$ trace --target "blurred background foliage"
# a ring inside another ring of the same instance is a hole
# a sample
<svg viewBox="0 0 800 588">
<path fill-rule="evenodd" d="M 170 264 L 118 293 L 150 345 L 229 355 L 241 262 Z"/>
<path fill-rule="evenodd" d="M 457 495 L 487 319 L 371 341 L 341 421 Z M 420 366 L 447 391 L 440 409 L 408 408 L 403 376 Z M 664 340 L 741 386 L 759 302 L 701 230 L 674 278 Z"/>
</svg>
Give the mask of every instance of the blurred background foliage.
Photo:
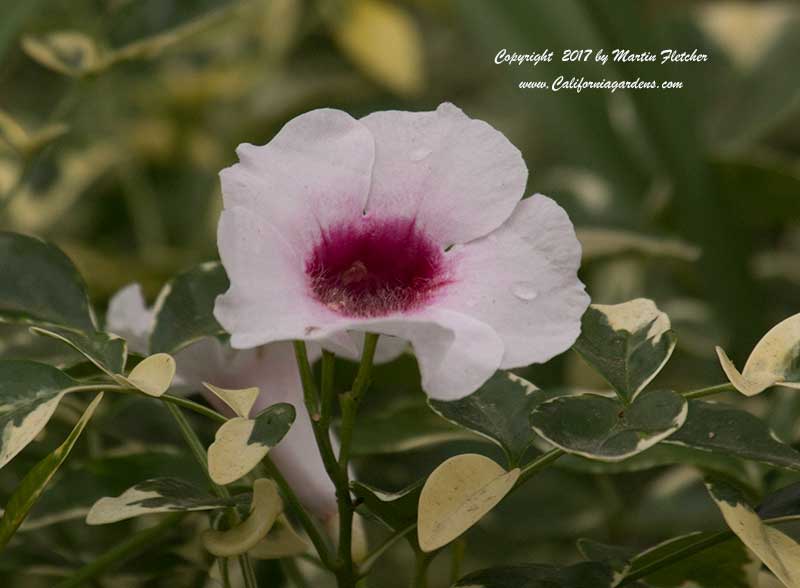
<svg viewBox="0 0 800 588">
<path fill-rule="evenodd" d="M 798 310 L 800 273 L 800 5 L 796 2 L 653 0 L 171 0 L 4 0 L 0 5 L 0 227 L 48 238 L 64 249 L 82 271 L 99 306 L 129 281 L 141 281 L 151 300 L 165 280 L 179 270 L 216 257 L 215 228 L 221 204 L 217 171 L 235 161 L 234 148 L 241 142 L 265 144 L 290 117 L 316 107 L 341 107 L 356 116 L 383 109 L 428 110 L 447 100 L 500 129 L 521 149 L 531 171 L 528 192 L 545 192 L 567 207 L 584 245 L 583 278 L 595 303 L 615 303 L 639 296 L 651 297 L 671 316 L 679 341 L 677 353 L 656 384 L 683 390 L 724 381 L 713 352 L 720 343 L 740 366 L 754 343 L 772 325 Z M 540 475 L 466 536 L 465 571 L 489 564 L 532 561 L 567 563 L 579 557 L 573 542 L 579 536 L 642 547 L 688 530 L 722 525 L 694 470 L 684 467 L 570 467 L 567 462 Z M 81 518 L 93 500 L 164 472 L 199 480 L 166 416 L 131 398 L 108 402 L 24 532 L 0 560 L 0 581 L 5 586 L 49 586 L 130 533 L 138 521 L 88 529 Z M 494 448 L 454 432 L 425 408 L 413 357 L 379 368 L 357 439 L 360 478 L 391 491 L 423 477 L 447 455 L 470 449 L 494 455 Z M 191 522 L 153 549 L 97 582 L 98 586 L 202 586 L 209 581 Z M 558 77 L 683 80 L 684 90 L 625 92 L 520 91 L 518 82 Z M 709 53 L 707 64 L 561 63 L 563 49 L 677 49 Z M 788 442 L 800 442 L 797 392 L 774 390 L 748 403 Z M 8 496 L 26 470 L 64 437 L 77 410 L 65 399 L 60 422 L 0 474 L 0 496 Z M 519 371 L 540 386 L 601 386 L 571 351 L 547 365 Z M 46 341 L 32 341 L 25 329 L 0 325 L 0 355 L 5 358 L 38 356 L 66 364 L 75 360 Z M 795 478 L 736 461 L 730 464 L 757 494 Z M 535 67 L 494 65 L 494 56 L 501 48 L 522 52 L 554 50 L 555 62 Z M 404 586 L 411 554 L 398 545 L 374 586 Z M 434 565 L 432 586 L 445 585 L 451 563 L 442 555 Z M 270 587 L 284 582 L 278 566 L 262 564 L 258 572 Z M 343 362 L 339 370 L 341 387 L 348 386 L 353 367 Z"/>
</svg>

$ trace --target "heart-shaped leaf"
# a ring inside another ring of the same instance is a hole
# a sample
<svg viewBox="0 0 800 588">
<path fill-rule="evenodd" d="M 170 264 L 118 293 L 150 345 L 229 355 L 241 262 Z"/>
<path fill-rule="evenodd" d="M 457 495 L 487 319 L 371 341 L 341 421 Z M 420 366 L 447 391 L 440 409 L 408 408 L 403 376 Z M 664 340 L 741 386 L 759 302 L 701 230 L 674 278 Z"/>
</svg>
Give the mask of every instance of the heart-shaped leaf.
<svg viewBox="0 0 800 588">
<path fill-rule="evenodd" d="M 611 588 L 613 584 L 613 573 L 607 565 L 595 562 L 585 562 L 566 567 L 560 567 L 544 564 L 534 564 L 497 567 L 473 572 L 463 577 L 454 584 L 452 588 Z"/>
<path fill-rule="evenodd" d="M 616 398 L 590 393 L 555 398 L 539 405 L 532 413 L 530 419 L 532 429 L 550 443 L 569 453 L 601 461 L 620 461 L 642 452 L 670 436 L 682 426 L 687 416 L 687 402 L 680 394 L 667 390 L 656 390 L 642 395 L 626 407 Z"/>
<path fill-rule="evenodd" d="M 232 528 L 223 531 L 212 529 L 204 531 L 201 537 L 204 547 L 212 554 L 218 557 L 232 557 L 245 553 L 257 545 L 268 533 L 283 509 L 283 504 L 274 481 L 262 478 L 255 481 L 253 485 L 253 493 L 250 514 L 244 521 Z"/>
<path fill-rule="evenodd" d="M 533 394 L 538 390 L 533 384 L 509 372 L 498 371 L 476 392 L 462 399 L 447 402 L 432 399 L 428 401 L 431 408 L 445 419 L 459 426 L 484 436 L 500 446 L 506 454 L 510 467 L 516 466 L 535 438 L 529 425 L 528 416 L 541 399 Z"/>
<path fill-rule="evenodd" d="M 675 433 L 665 440 L 665 443 L 684 446 L 709 452 L 732 455 L 745 459 L 762 462 L 769 465 L 797 470 L 800 469 L 800 452 L 776 439 L 765 423 L 750 413 L 725 404 L 696 400 L 690 400 L 688 414 L 685 424 Z"/>
<path fill-rule="evenodd" d="M 171 355 L 164 353 L 158 353 L 147 357 L 136 365 L 127 376 L 116 376 L 117 379 L 141 391 L 150 396 L 159 397 L 165 393 L 169 388 L 175 375 L 176 363 Z"/>
<path fill-rule="evenodd" d="M 420 495 L 418 510 L 418 540 L 420 548 L 426 552 L 431 552 L 447 544 L 458 537 L 475 524 L 502 500 L 513 487 L 519 477 L 520 472 L 518 468 L 508 472 L 489 458 L 478 454 L 464 454 L 450 458 L 438 466 L 427 479 Z"/>
<path fill-rule="evenodd" d="M 668 361 L 675 347 L 676 339 L 671 329 L 669 317 L 658 309 L 653 301 L 648 299 L 637 299 L 614 305 L 591 305 L 582 318 L 582 332 L 573 348 L 609 382 L 624 402 L 631 402 L 659 372 Z"/>
<path fill-rule="evenodd" d="M 0 232 L 0 322 L 24 322 L 34 324 L 64 326 L 88 332 L 96 331 L 85 284 L 73 264 L 57 247 L 35 238 L 15 233 Z"/>
<path fill-rule="evenodd" d="M 741 374 L 735 367 L 722 348 L 716 348 L 720 363 L 729 380 L 739 392 L 747 396 L 756 395 L 773 386 L 782 386 L 800 389 L 800 313 L 786 319 L 768 331 L 753 349 Z"/>
<path fill-rule="evenodd" d="M 218 387 L 204 381 L 204 386 L 233 410 L 235 414 L 241 417 L 247 418 L 260 392 L 258 387 L 254 387 L 243 389 L 226 389 Z"/>
<path fill-rule="evenodd" d="M 119 496 L 102 498 L 93 505 L 86 518 L 87 524 L 92 525 L 108 524 L 139 516 L 165 512 L 211 510 L 232 506 L 242 503 L 246 497 L 236 497 L 229 499 L 220 498 L 209 494 L 184 481 L 173 478 L 157 478 L 141 482 L 128 489 Z"/>
<path fill-rule="evenodd" d="M 233 482 L 250 472 L 267 454 L 270 448 L 278 444 L 288 431 L 295 419 L 295 408 L 289 403 L 280 403 L 271 406 L 260 413 L 253 419 L 238 417 L 229 420 L 217 430 L 214 443 L 208 448 L 208 460 L 210 476 L 215 483 L 223 485 Z"/>
<path fill-rule="evenodd" d="M 3 516 L 0 520 L 0 552 L 8 542 L 43 492 L 57 471 L 65 461 L 103 397 L 103 393 L 99 393 L 85 410 L 65 441 L 50 454 L 36 465 L 23 479 L 7 502 Z"/>
<path fill-rule="evenodd" d="M 229 282 L 223 266 L 217 262 L 208 262 L 200 265 L 178 275 L 164 286 L 154 306 L 154 323 L 149 345 L 151 353 L 163 352 L 172 354 L 203 337 L 223 335 L 225 332 L 214 317 L 213 310 L 216 297 L 228 290 Z"/>
<path fill-rule="evenodd" d="M 55 411 L 62 397 L 79 383 L 52 366 L 35 362 L 22 360 L 0 361 L 0 467 L 4 466 L 35 438 L 45 426 Z"/>
<path fill-rule="evenodd" d="M 31 327 L 31 331 L 37 334 L 53 338 L 65 343 L 86 357 L 92 364 L 112 377 L 123 372 L 125 366 L 127 354 L 127 346 L 125 341 L 117 336 L 102 332 L 85 333 L 57 327 Z"/>
<path fill-rule="evenodd" d="M 739 490 L 727 482 L 720 480 L 708 480 L 707 485 L 709 493 L 719 508 L 728 526 L 751 551 L 789 588 L 800 586 L 800 544 L 778 529 L 764 523 L 745 500 Z"/>
</svg>

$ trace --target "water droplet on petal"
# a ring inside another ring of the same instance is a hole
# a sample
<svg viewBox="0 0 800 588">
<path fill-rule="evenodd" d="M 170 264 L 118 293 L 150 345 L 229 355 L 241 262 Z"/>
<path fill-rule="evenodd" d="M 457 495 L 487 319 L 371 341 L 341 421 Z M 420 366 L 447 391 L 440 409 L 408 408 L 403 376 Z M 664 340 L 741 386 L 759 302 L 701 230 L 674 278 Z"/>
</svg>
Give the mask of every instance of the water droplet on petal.
<svg viewBox="0 0 800 588">
<path fill-rule="evenodd" d="M 534 300 L 538 295 L 538 293 L 531 282 L 518 282 L 513 284 L 511 290 L 514 295 L 521 300 L 526 301 Z"/>
<path fill-rule="evenodd" d="M 429 149 L 425 148 L 417 148 L 411 152 L 409 156 L 411 161 L 418 162 L 423 160 L 429 156 L 433 152 Z"/>
</svg>

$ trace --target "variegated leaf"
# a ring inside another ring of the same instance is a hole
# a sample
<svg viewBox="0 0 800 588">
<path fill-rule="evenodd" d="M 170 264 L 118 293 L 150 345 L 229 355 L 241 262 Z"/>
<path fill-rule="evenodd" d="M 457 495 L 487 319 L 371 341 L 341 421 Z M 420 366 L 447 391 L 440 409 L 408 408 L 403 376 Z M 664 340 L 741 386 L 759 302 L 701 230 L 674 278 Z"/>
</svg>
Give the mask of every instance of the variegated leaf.
<svg viewBox="0 0 800 588">
<path fill-rule="evenodd" d="M 531 414 L 530 421 L 533 430 L 550 443 L 569 453 L 596 460 L 613 462 L 623 460 L 642 452 L 670 436 L 681 427 L 687 418 L 688 406 L 686 401 L 680 394 L 667 390 L 655 390 L 641 395 L 632 403 L 626 406 L 614 397 L 590 393 L 555 398 L 539 405 Z"/>
<path fill-rule="evenodd" d="M 636 299 L 621 304 L 613 305 L 592 304 L 582 318 L 582 332 L 574 346 L 575 350 L 608 381 L 624 402 L 631 402 L 652 380 L 668 361 L 675 347 L 676 339 L 671 329 L 669 317 L 658 309 L 653 301 L 648 299 Z"/>
<path fill-rule="evenodd" d="M 513 487 L 520 475 L 519 468 L 507 471 L 489 458 L 476 454 L 464 454 L 450 458 L 438 466 L 427 479 L 420 495 L 418 511 L 418 540 L 420 548 L 426 552 L 431 552 L 453 541 L 476 523 L 502 500 Z"/>
</svg>

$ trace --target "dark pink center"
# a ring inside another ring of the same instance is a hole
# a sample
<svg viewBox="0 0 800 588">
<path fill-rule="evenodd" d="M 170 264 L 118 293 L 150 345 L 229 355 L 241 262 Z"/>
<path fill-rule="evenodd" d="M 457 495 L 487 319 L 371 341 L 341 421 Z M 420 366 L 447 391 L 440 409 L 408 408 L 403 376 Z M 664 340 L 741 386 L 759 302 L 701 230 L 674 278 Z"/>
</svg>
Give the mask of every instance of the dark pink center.
<svg viewBox="0 0 800 588">
<path fill-rule="evenodd" d="M 409 220 L 373 221 L 366 218 L 351 224 L 335 227 L 323 233 L 321 240 L 314 248 L 306 263 L 306 270 L 312 291 L 318 300 L 338 313 L 351 316 L 372 317 L 414 309 L 428 301 L 440 287 L 447 283 L 443 251 L 437 246 Z"/>
</svg>

